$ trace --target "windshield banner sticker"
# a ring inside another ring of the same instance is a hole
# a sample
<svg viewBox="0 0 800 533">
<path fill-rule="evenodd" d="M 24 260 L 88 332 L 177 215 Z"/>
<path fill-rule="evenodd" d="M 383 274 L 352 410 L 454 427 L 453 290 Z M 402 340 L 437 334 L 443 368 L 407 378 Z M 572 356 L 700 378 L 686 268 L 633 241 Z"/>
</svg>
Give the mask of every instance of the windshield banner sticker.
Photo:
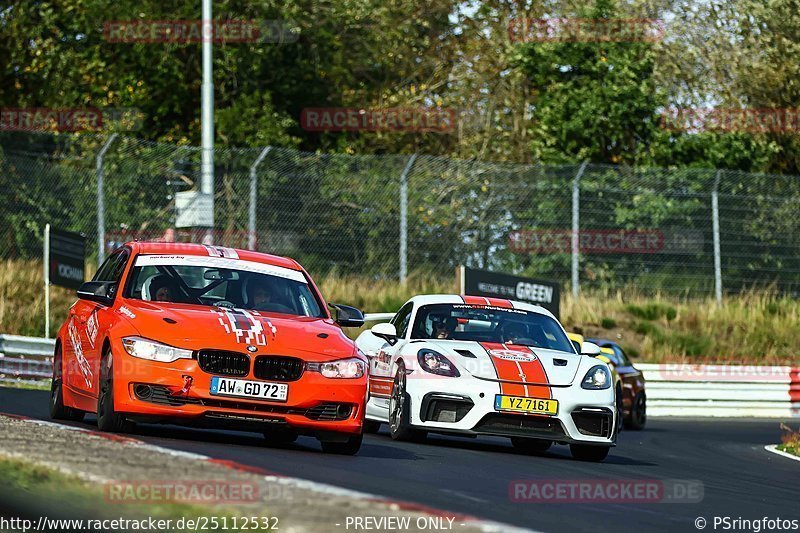
<svg viewBox="0 0 800 533">
<path fill-rule="evenodd" d="M 136 267 L 153 266 L 185 266 L 226 269 L 257 273 L 279 277 L 306 284 L 307 280 L 302 272 L 284 267 L 235 258 L 189 255 L 175 255 L 167 254 L 151 255 L 138 255 L 135 263 Z"/>
</svg>

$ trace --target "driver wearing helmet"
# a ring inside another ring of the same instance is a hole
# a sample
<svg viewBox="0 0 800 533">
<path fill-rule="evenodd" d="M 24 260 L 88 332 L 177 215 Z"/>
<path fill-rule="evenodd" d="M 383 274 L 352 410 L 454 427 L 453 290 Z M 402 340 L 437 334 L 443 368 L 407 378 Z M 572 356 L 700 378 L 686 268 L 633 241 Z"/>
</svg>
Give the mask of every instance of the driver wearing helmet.
<svg viewBox="0 0 800 533">
<path fill-rule="evenodd" d="M 153 301 L 166 302 L 177 302 L 180 295 L 177 284 L 173 278 L 164 274 L 160 274 L 153 279 L 150 284 L 150 292 Z"/>
<path fill-rule="evenodd" d="M 433 338 L 438 339 L 450 339 L 456 328 L 457 322 L 455 318 L 449 315 L 437 314 L 435 315 L 431 315 L 431 319 L 433 327 Z"/>
<path fill-rule="evenodd" d="M 526 325 L 522 323 L 514 321 L 511 321 L 504 324 L 502 330 L 502 342 L 511 344 L 518 343 L 520 339 L 527 338 L 528 334 Z"/>
</svg>

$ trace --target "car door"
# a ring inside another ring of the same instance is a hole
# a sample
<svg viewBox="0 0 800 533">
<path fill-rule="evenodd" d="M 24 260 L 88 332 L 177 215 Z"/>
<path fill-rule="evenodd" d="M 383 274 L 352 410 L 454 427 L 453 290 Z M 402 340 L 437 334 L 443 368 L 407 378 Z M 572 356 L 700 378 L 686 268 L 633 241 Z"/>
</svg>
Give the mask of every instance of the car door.
<svg viewBox="0 0 800 533">
<path fill-rule="evenodd" d="M 114 282 L 114 302 L 109 306 L 98 303 L 93 303 L 94 307 L 87 318 L 85 330 L 87 345 L 87 357 L 93 376 L 93 391 L 99 391 L 100 369 L 100 364 L 103 348 L 103 341 L 107 336 L 108 331 L 118 318 L 114 310 L 119 295 L 122 291 L 123 274 L 130 258 L 130 249 L 124 248 L 114 253 L 110 258 L 111 262 L 109 268 L 102 272 L 98 271 L 100 275 L 96 281 Z"/>
<path fill-rule="evenodd" d="M 90 361 L 92 345 L 88 339 L 94 339 L 87 330 L 96 324 L 96 316 L 95 311 L 99 304 L 88 300 L 80 299 L 70 308 L 68 315 L 67 332 L 64 354 L 64 383 L 72 389 L 96 396 L 96 373 Z M 101 280 L 112 269 L 117 256 L 112 254 L 99 268 L 92 281 Z"/>
<path fill-rule="evenodd" d="M 400 346 L 405 343 L 405 339 L 413 309 L 413 303 L 409 302 L 400 309 L 390 321 L 395 327 L 399 338 L 394 346 L 385 341 L 377 352 L 370 357 L 370 396 L 380 398 L 388 398 L 391 393 L 391 387 L 394 377 L 392 373 L 393 362 Z"/>
</svg>

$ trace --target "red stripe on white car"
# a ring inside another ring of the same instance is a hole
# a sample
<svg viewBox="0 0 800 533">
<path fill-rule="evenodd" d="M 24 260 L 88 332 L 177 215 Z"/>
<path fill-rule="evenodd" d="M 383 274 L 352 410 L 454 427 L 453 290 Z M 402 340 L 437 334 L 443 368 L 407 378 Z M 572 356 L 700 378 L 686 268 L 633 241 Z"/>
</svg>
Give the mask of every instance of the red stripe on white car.
<svg viewBox="0 0 800 533">
<path fill-rule="evenodd" d="M 495 368 L 498 378 L 501 382 L 501 394 L 539 398 L 552 398 L 548 377 L 541 361 L 529 347 L 509 344 L 481 342 L 481 346 L 486 350 Z"/>
<path fill-rule="evenodd" d="M 492 355 L 492 352 L 498 352 L 505 349 L 503 344 L 499 343 L 481 342 L 481 346 L 486 350 L 495 369 L 498 379 L 502 380 L 500 384 L 502 394 L 506 395 L 525 396 L 525 386 L 515 383 L 508 383 L 505 381 L 510 381 L 519 382 L 523 380 L 520 377 L 520 372 L 514 361 L 506 360 Z"/>
<path fill-rule="evenodd" d="M 487 298 L 491 306 L 502 308 L 513 308 L 511 301 L 506 299 L 496 298 Z"/>
<path fill-rule="evenodd" d="M 374 376 L 369 376 L 369 395 L 376 397 L 383 397 L 387 398 L 391 396 L 394 380 L 391 378 L 378 377 Z"/>
<path fill-rule="evenodd" d="M 488 305 L 488 299 L 483 297 L 464 295 L 463 294 L 462 298 L 465 304 L 470 305 L 480 306 L 484 306 Z"/>
</svg>

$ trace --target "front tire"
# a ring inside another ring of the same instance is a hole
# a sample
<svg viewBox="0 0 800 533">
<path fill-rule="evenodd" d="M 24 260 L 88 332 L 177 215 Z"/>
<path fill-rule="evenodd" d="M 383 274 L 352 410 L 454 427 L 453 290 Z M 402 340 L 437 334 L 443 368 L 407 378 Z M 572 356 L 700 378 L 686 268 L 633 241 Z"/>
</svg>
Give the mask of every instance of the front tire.
<svg viewBox="0 0 800 533">
<path fill-rule="evenodd" d="M 643 430 L 646 424 L 646 397 L 644 392 L 639 392 L 634 398 L 632 402 L 630 416 L 625 421 L 625 428 L 633 430 Z"/>
<path fill-rule="evenodd" d="M 321 440 L 321 447 L 324 452 L 329 453 L 343 455 L 355 455 L 359 450 L 361 446 L 363 438 L 363 435 L 360 433 L 349 436 L 346 441 L 342 442 L 336 441 Z"/>
<path fill-rule="evenodd" d="M 611 448 L 607 446 L 598 446 L 575 444 L 570 444 L 570 450 L 573 458 L 583 461 L 596 462 L 602 462 L 608 455 Z"/>
<path fill-rule="evenodd" d="M 511 442 L 514 448 L 519 451 L 526 454 L 538 454 L 546 452 L 552 445 L 554 443 L 551 441 L 541 439 L 518 437 L 511 437 Z"/>
<path fill-rule="evenodd" d="M 49 417 L 54 420 L 79 421 L 84 420 L 85 412 L 77 409 L 65 406 L 63 400 L 63 374 L 61 346 L 59 344 L 54 352 L 53 375 L 51 386 L 51 392 L 49 406 Z"/>
<path fill-rule="evenodd" d="M 98 396 L 97 419 L 97 426 L 100 431 L 107 432 L 122 432 L 125 425 L 125 419 L 121 414 L 117 413 L 114 407 L 114 389 L 113 380 L 112 357 L 110 349 L 107 349 L 101 361 L 100 391 Z"/>
<path fill-rule="evenodd" d="M 409 422 L 411 409 L 410 397 L 406 392 L 406 374 L 404 366 L 401 361 L 398 368 L 393 385 L 389 408 L 389 425 L 390 435 L 392 439 L 400 441 L 416 441 L 423 440 L 427 434 L 427 432 L 413 428 Z"/>
</svg>

